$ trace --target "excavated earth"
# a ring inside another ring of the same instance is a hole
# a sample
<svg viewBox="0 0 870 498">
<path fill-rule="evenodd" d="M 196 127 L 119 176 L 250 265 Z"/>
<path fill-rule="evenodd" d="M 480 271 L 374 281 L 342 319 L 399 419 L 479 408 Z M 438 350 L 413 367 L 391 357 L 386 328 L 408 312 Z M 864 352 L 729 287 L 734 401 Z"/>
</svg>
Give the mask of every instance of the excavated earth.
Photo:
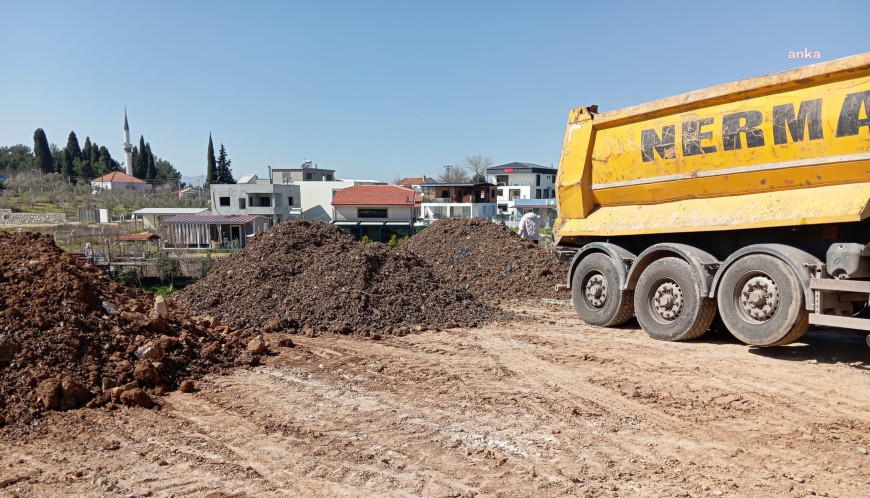
<svg viewBox="0 0 870 498">
<path fill-rule="evenodd" d="M 408 240 L 401 248 L 420 257 L 432 266 L 434 273 L 441 278 L 453 282 L 484 301 L 520 300 L 540 298 L 560 298 L 555 289 L 556 283 L 564 283 L 567 274 L 568 262 L 559 262 L 554 252 L 543 249 L 529 241 L 521 238 L 507 227 L 482 219 L 444 219 L 434 223 Z"/>
<path fill-rule="evenodd" d="M 93 266 L 77 264 L 71 256 L 58 248 L 50 235 L 0 232 L 0 426 L 29 423 L 45 411 L 123 404 L 149 407 L 154 404 L 153 396 L 179 387 L 185 381 L 226 365 L 255 363 L 254 357 L 238 344 L 232 330 L 209 318 L 194 319 L 175 310 L 149 293 L 127 288 L 111 281 Z"/>
<path fill-rule="evenodd" d="M 358 242 L 335 226 L 320 222 L 288 221 L 254 236 L 244 249 L 232 257 L 218 261 L 206 277 L 172 296 L 178 306 L 195 314 L 212 315 L 251 334 L 277 332 L 302 333 L 309 336 L 324 332 L 359 335 L 376 338 L 386 335 L 401 335 L 415 331 L 448 329 L 454 327 L 474 327 L 506 317 L 504 312 L 478 301 L 472 294 L 433 274 L 426 262 L 411 252 L 399 251 L 385 244 L 366 244 Z"/>
</svg>

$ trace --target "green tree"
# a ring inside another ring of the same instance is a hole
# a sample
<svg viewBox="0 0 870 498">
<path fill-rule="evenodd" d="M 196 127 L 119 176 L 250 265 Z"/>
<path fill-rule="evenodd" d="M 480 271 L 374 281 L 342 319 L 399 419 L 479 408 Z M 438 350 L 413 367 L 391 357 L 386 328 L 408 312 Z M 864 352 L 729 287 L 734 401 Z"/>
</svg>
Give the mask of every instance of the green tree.
<svg viewBox="0 0 870 498">
<path fill-rule="evenodd" d="M 87 182 L 95 178 L 93 169 L 90 161 L 83 157 L 73 161 L 74 171 L 75 175 L 79 182 Z"/>
<path fill-rule="evenodd" d="M 146 169 L 146 173 L 145 180 L 153 180 L 158 178 L 157 170 L 154 156 L 151 151 L 150 143 L 146 143 L 145 147 L 147 159 Z"/>
<path fill-rule="evenodd" d="M 34 157 L 29 147 L 22 144 L 18 144 L 8 147 L 0 147 L 0 170 L 9 174 L 21 171 L 26 171 L 33 168 Z"/>
<path fill-rule="evenodd" d="M 217 182 L 224 184 L 235 184 L 236 182 L 231 171 L 231 161 L 227 156 L 226 150 L 222 142 L 220 145 L 216 169 L 216 175 L 218 178 Z"/>
<path fill-rule="evenodd" d="M 141 134 L 139 143 L 137 156 L 133 162 L 133 176 L 140 179 L 144 179 L 147 178 L 148 168 L 148 155 L 144 138 Z"/>
<path fill-rule="evenodd" d="M 44 131 L 42 128 L 37 128 L 34 134 L 34 145 L 35 165 L 42 173 L 46 174 L 54 172 L 54 163 L 51 150 Z"/>
<path fill-rule="evenodd" d="M 210 133 L 209 138 L 207 154 L 207 164 L 206 183 L 206 187 L 214 183 L 220 183 L 216 177 L 216 163 L 212 138 Z"/>
<path fill-rule="evenodd" d="M 180 172 L 176 170 L 170 162 L 161 158 L 155 158 L 155 166 L 157 174 L 156 178 L 161 178 L 173 181 L 173 182 L 178 183 L 182 176 Z"/>
<path fill-rule="evenodd" d="M 71 156 L 73 160 L 81 158 L 81 149 L 74 131 L 71 131 L 68 137 L 67 149 L 70 151 Z"/>
<path fill-rule="evenodd" d="M 164 251 L 160 251 L 156 254 L 155 261 L 155 265 L 158 278 L 163 284 L 169 283 L 170 289 L 173 287 L 174 280 L 181 275 L 180 264 L 178 260 L 172 258 Z"/>
<path fill-rule="evenodd" d="M 116 161 L 113 160 L 108 150 L 104 145 L 99 148 L 99 158 L 94 168 L 96 176 L 101 176 L 111 172 L 120 170 L 120 164 Z"/>
<path fill-rule="evenodd" d="M 86 160 L 91 163 L 92 157 L 92 145 L 89 136 L 86 136 L 86 140 L 82 149 L 82 159 Z"/>
<path fill-rule="evenodd" d="M 61 169 L 60 174 L 65 178 L 71 178 L 74 174 L 74 164 L 75 160 L 73 156 L 73 152 L 68 148 L 64 148 L 62 154 Z"/>
</svg>

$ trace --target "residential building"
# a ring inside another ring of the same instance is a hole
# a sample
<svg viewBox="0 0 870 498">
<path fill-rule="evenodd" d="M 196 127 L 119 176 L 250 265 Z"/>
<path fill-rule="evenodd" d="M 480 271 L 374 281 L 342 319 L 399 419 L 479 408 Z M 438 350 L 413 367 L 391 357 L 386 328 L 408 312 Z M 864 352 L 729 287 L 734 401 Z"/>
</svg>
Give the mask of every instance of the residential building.
<svg viewBox="0 0 870 498">
<path fill-rule="evenodd" d="M 91 181 L 92 192 L 96 193 L 101 190 L 137 190 L 142 191 L 151 189 L 151 184 L 120 171 L 114 171 Z"/>
<path fill-rule="evenodd" d="M 436 197 L 429 199 L 425 198 L 421 205 L 421 211 L 420 218 L 427 222 L 445 218 L 479 218 L 490 219 L 497 214 L 497 186 L 487 182 L 479 183 L 434 183 L 424 184 L 432 193 Z"/>
<path fill-rule="evenodd" d="M 164 247 L 168 248 L 199 249 L 241 248 L 246 246 L 248 239 L 257 232 L 265 230 L 271 226 L 272 219 L 268 216 L 258 215 L 235 215 L 179 215 L 168 218 L 162 221 L 164 228 L 163 235 Z"/>
<path fill-rule="evenodd" d="M 335 179 L 334 175 L 335 170 L 317 168 L 317 165 L 306 159 L 301 166 L 296 168 L 278 167 L 270 167 L 270 177 L 273 183 L 280 184 L 291 184 L 296 182 L 313 181 L 331 181 Z"/>
<path fill-rule="evenodd" d="M 136 228 L 139 228 L 138 222 L 141 218 L 142 224 L 141 228 L 144 230 L 154 231 L 159 233 L 161 228 L 160 224 L 161 220 L 178 215 L 198 215 L 208 213 L 208 208 L 142 208 L 132 213 L 132 218 L 136 224 Z"/>
<path fill-rule="evenodd" d="M 301 207 L 302 213 L 301 218 L 307 221 L 318 221 L 331 222 L 333 219 L 333 213 L 332 202 L 337 192 L 343 189 L 360 185 L 383 185 L 383 183 L 372 180 L 332 180 L 334 181 L 306 182 L 301 182 L 296 184 L 300 189 L 302 201 Z"/>
<path fill-rule="evenodd" d="M 212 215 L 256 215 L 268 217 L 269 227 L 286 220 L 298 218 L 301 214 L 301 198 L 299 186 L 294 184 L 277 184 L 271 183 L 267 180 L 261 180 L 254 174 L 242 176 L 238 184 L 210 184 L 210 198 Z"/>
<path fill-rule="evenodd" d="M 204 198 L 206 195 L 205 189 L 202 187 L 184 187 L 172 191 L 171 193 L 178 196 L 181 200 L 191 200 L 195 199 Z"/>
<path fill-rule="evenodd" d="M 421 177 L 408 177 L 397 181 L 395 185 L 400 187 L 412 189 L 417 192 L 422 192 L 422 185 L 428 180 L 432 180 L 425 175 Z"/>
<path fill-rule="evenodd" d="M 334 224 L 346 230 L 359 240 L 365 235 L 373 241 L 388 242 L 394 234 L 397 238 L 413 235 L 415 218 L 414 214 L 415 194 L 414 190 L 390 185 L 359 185 L 338 190 L 332 200 Z"/>
<path fill-rule="evenodd" d="M 488 181 L 498 186 L 498 204 L 499 214 L 516 215 L 521 215 L 513 204 L 516 199 L 555 199 L 555 180 L 558 169 L 528 163 L 514 162 L 487 168 L 486 172 Z"/>
</svg>

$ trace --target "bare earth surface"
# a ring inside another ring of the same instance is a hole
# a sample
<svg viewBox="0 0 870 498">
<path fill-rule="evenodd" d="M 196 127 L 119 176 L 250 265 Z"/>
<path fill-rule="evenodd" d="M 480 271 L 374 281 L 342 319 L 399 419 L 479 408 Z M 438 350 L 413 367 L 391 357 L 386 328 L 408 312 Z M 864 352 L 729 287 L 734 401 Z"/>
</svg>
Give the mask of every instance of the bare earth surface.
<svg viewBox="0 0 870 498">
<path fill-rule="evenodd" d="M 273 348 L 261 366 L 205 378 L 194 393 L 175 392 L 159 398 L 163 410 L 123 407 L 51 412 L 27 432 L 4 430 L 0 444 L 0 496 L 286 496 L 290 495 L 447 496 L 867 496 L 870 479 L 870 350 L 858 334 L 812 331 L 793 346 L 770 349 L 749 348 L 721 335 L 686 343 L 652 341 L 632 322 L 623 329 L 607 330 L 582 325 L 567 303 L 541 303 L 522 309 L 532 320 L 475 329 L 453 329 L 375 340 L 329 334 L 313 337 L 294 336 L 295 348 Z"/>
</svg>

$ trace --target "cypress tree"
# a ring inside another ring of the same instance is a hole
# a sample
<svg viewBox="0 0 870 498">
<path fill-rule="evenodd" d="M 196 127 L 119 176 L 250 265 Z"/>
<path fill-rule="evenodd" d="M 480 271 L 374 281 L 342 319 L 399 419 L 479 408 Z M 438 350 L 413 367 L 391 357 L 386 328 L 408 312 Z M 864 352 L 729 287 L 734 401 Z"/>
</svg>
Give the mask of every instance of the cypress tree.
<svg viewBox="0 0 870 498">
<path fill-rule="evenodd" d="M 214 183 L 220 183 L 215 176 L 216 172 L 215 169 L 216 169 L 213 143 L 211 134 L 210 133 L 209 138 L 207 154 L 207 164 L 206 185 L 208 186 Z"/>
<path fill-rule="evenodd" d="M 34 137 L 34 144 L 35 166 L 39 168 L 42 173 L 46 174 L 54 172 L 54 163 L 49 145 L 44 131 L 41 127 L 35 130 Z"/>
<path fill-rule="evenodd" d="M 146 143 L 145 146 L 147 161 L 146 168 L 147 174 L 145 178 L 147 180 L 152 180 L 157 179 L 158 176 L 153 153 L 151 151 L 150 143 Z"/>
<path fill-rule="evenodd" d="M 148 168 L 148 162 L 147 153 L 144 136 L 140 135 L 139 147 L 138 148 L 139 153 L 138 156 L 134 162 L 133 175 L 137 178 L 143 179 L 147 178 Z"/>
<path fill-rule="evenodd" d="M 82 149 L 82 158 L 90 163 L 92 160 L 92 145 L 89 136 L 86 139 L 86 140 Z"/>
<path fill-rule="evenodd" d="M 68 146 L 63 151 L 61 165 L 61 169 L 60 173 L 66 178 L 71 178 L 74 174 L 74 160 L 73 153 Z"/>
<path fill-rule="evenodd" d="M 81 150 L 75 133 L 72 130 L 69 135 L 66 149 L 70 152 L 72 160 L 81 158 Z"/>
</svg>

